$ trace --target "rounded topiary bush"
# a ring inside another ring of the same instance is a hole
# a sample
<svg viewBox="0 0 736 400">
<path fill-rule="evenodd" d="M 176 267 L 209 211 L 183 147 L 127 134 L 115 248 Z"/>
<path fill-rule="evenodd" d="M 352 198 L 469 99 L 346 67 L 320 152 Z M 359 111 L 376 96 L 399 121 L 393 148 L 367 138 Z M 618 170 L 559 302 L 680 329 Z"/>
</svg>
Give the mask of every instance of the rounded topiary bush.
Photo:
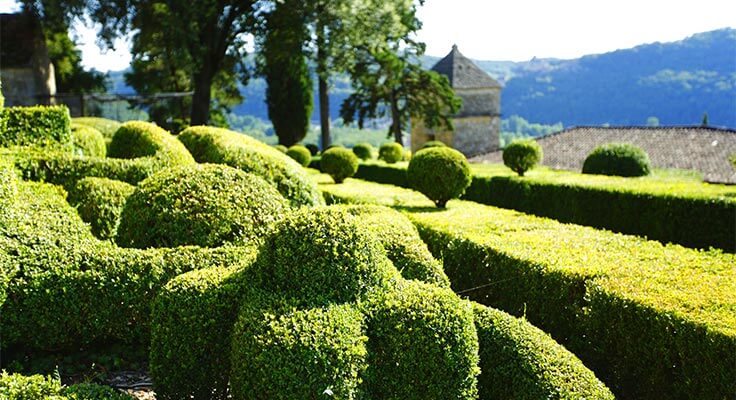
<svg viewBox="0 0 736 400">
<path fill-rule="evenodd" d="M 106 153 L 106 144 L 102 133 L 95 129 L 85 125 L 77 124 L 73 123 L 71 127 L 72 133 L 72 142 L 75 155 L 81 156 L 100 157 L 105 157 Z"/>
<path fill-rule="evenodd" d="M 113 137 L 117 130 L 121 127 L 122 123 L 117 121 L 103 118 L 95 117 L 78 117 L 72 119 L 72 123 L 81 125 L 85 125 L 93 128 L 101 132 L 106 141 L 107 142 L 111 141 Z"/>
<path fill-rule="evenodd" d="M 334 147 L 324 152 L 321 157 L 320 164 L 323 172 L 331 176 L 336 183 L 342 183 L 346 178 L 351 177 L 357 172 L 359 162 L 357 156 L 351 151 L 341 147 Z"/>
<path fill-rule="evenodd" d="M 480 371 L 478 367 L 478 342 L 470 304 L 460 299 L 452 290 L 414 281 L 404 281 L 394 290 L 384 292 L 366 304 L 369 366 L 366 372 L 365 382 L 369 393 L 367 398 L 382 399 L 477 399 L 476 377 Z"/>
<path fill-rule="evenodd" d="M 112 158 L 131 159 L 143 157 L 154 157 L 170 166 L 195 163 L 193 157 L 184 146 L 175 137 L 165 130 L 151 123 L 139 121 L 130 121 L 123 124 L 114 135 L 107 151 L 107 156 Z"/>
<path fill-rule="evenodd" d="M 582 172 L 588 174 L 597 174 L 630 177 L 644 176 L 650 174 L 651 170 L 650 161 L 646 152 L 641 148 L 631 144 L 625 143 L 609 143 L 596 148 L 588 156 L 584 162 Z"/>
<path fill-rule="evenodd" d="M 310 152 L 305 146 L 301 145 L 294 145 L 287 150 L 286 154 L 297 162 L 304 167 L 309 166 L 312 157 Z"/>
<path fill-rule="evenodd" d="M 303 208 L 288 216 L 276 225 L 273 233 L 261 248 L 256 264 L 261 281 L 261 287 L 269 293 L 275 293 L 297 304 L 323 306 L 328 304 L 353 302 L 385 286 L 389 280 L 396 277 L 398 273 L 386 256 L 385 252 L 378 240 L 354 217 L 344 210 L 327 207 Z"/>
<path fill-rule="evenodd" d="M 541 147 L 535 140 L 529 139 L 524 139 L 522 140 L 515 140 L 505 147 L 503 151 L 503 158 L 504 164 L 520 176 L 524 176 L 524 173 L 541 162 L 543 158 L 543 152 Z"/>
<path fill-rule="evenodd" d="M 435 147 L 448 147 L 445 143 L 437 140 L 432 140 L 424 143 L 421 148 L 422 149 L 430 148 Z"/>
<path fill-rule="evenodd" d="M 127 199 L 135 190 L 135 186 L 120 181 L 103 178 L 87 177 L 78 181 L 68 194 L 68 200 L 71 205 L 75 206 L 82 220 L 90 224 L 93 234 L 100 239 L 114 239 L 123 208 Z"/>
<path fill-rule="evenodd" d="M 407 178 L 411 187 L 422 193 L 434 202 L 438 207 L 443 208 L 449 200 L 459 197 L 470 184 L 472 178 L 468 161 L 463 154 L 456 150 L 446 147 L 434 147 L 417 152 L 410 162 L 407 171 Z"/>
<path fill-rule="evenodd" d="M 319 154 L 319 147 L 316 145 L 312 143 L 308 143 L 304 146 L 311 152 L 309 153 L 313 156 L 315 156 Z"/>
<path fill-rule="evenodd" d="M 286 154 L 288 150 L 288 149 L 285 145 L 278 144 L 273 146 L 273 148 L 274 148 L 280 152 Z"/>
<path fill-rule="evenodd" d="M 379 151 L 379 158 L 387 163 L 395 163 L 404 160 L 404 149 L 402 145 L 398 143 L 394 142 L 389 142 L 391 143 L 386 143 L 380 146 Z"/>
<path fill-rule="evenodd" d="M 189 166 L 177 167 L 162 171 L 141 182 L 135 192 L 128 198 L 122 213 L 116 241 L 120 246 L 141 248 L 156 247 L 172 247 L 186 245 L 196 245 L 204 247 L 215 247 L 231 242 L 241 244 L 257 243 L 269 232 L 273 224 L 280 219 L 289 207 L 288 203 L 274 187 L 260 177 L 224 165 L 196 164 Z"/>
<path fill-rule="evenodd" d="M 364 160 L 369 160 L 373 158 L 373 154 L 374 150 L 373 146 L 369 143 L 358 143 L 353 147 L 352 151 L 359 159 Z"/>
<path fill-rule="evenodd" d="M 244 307 L 233 333 L 231 385 L 234 399 L 318 399 L 322 398 L 357 399 L 363 371 L 366 369 L 366 338 L 364 334 L 363 315 L 353 305 L 334 305 L 329 307 L 290 311 L 280 315 Z"/>
</svg>

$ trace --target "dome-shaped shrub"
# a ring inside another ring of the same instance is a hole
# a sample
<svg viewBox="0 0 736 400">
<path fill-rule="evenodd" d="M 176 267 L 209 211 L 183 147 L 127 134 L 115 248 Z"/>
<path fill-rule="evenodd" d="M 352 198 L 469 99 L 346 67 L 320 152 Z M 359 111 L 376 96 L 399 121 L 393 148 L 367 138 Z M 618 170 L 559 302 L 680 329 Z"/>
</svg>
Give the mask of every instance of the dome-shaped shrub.
<svg viewBox="0 0 736 400">
<path fill-rule="evenodd" d="M 102 133 L 95 129 L 85 125 L 77 124 L 71 124 L 72 134 L 72 141 L 75 155 L 82 156 L 101 157 L 105 157 L 106 153 L 106 144 Z"/>
<path fill-rule="evenodd" d="M 92 232 L 95 236 L 101 239 L 110 239 L 114 238 L 123 208 L 127 199 L 135 190 L 135 186 L 120 181 L 103 178 L 88 177 L 79 180 L 73 188 L 69 191 L 68 200 L 71 205 L 75 206 L 82 220 L 90 224 Z"/>
<path fill-rule="evenodd" d="M 241 244 L 258 243 L 261 239 L 283 215 L 289 204 L 274 187 L 260 177 L 223 165 L 195 164 L 188 166 L 166 169 L 142 181 L 134 193 L 128 198 L 122 213 L 116 241 L 120 246 L 141 248 L 156 247 L 173 247 L 185 245 L 196 245 L 204 247 L 215 247 L 230 242 Z"/>
<path fill-rule="evenodd" d="M 445 143 L 437 140 L 432 140 L 424 143 L 421 148 L 422 149 L 430 148 L 435 147 L 448 147 Z"/>
<path fill-rule="evenodd" d="M 410 162 L 407 171 L 407 178 L 411 187 L 422 193 L 435 203 L 438 207 L 443 208 L 449 200 L 459 197 L 470 184 L 472 178 L 468 161 L 462 153 L 448 147 L 434 147 L 417 152 Z"/>
<path fill-rule="evenodd" d="M 278 144 L 273 146 L 273 148 L 274 148 L 280 152 L 286 154 L 288 150 L 288 149 L 285 145 Z"/>
<path fill-rule="evenodd" d="M 282 298 L 291 299 L 297 304 L 323 306 L 327 304 L 353 302 L 386 285 L 389 279 L 399 275 L 386 256 L 383 248 L 376 238 L 350 214 L 343 210 L 327 207 L 303 208 L 287 217 L 276 225 L 274 232 L 262 247 L 256 262 L 259 274 L 262 278 L 261 286 L 266 292 L 278 294 Z"/>
<path fill-rule="evenodd" d="M 649 174 L 651 170 L 649 158 L 644 150 L 634 145 L 626 143 L 608 143 L 600 146 L 593 150 L 584 162 L 582 172 L 588 174 L 597 174 L 630 177 L 644 176 Z"/>
<path fill-rule="evenodd" d="M 373 158 L 373 154 L 374 150 L 373 146 L 369 143 L 358 143 L 353 147 L 352 151 L 359 159 L 364 160 L 369 160 Z"/>
<path fill-rule="evenodd" d="M 387 163 L 395 163 L 403 160 L 404 156 L 404 149 L 402 145 L 398 143 L 394 142 L 389 142 L 391 143 L 386 143 L 380 146 L 379 151 L 379 159 L 383 160 Z"/>
<path fill-rule="evenodd" d="M 308 167 L 311 161 L 311 154 L 309 150 L 305 146 L 301 145 L 294 145 L 287 150 L 286 154 L 297 162 L 304 167 Z"/>
<path fill-rule="evenodd" d="M 72 123 L 76 124 L 85 125 L 93 128 L 101 132 L 103 136 L 107 142 L 111 141 L 113 137 L 116 132 L 120 127 L 123 124 L 117 121 L 103 118 L 95 117 L 80 117 L 72 119 Z"/>
<path fill-rule="evenodd" d="M 529 139 L 524 139 L 522 140 L 515 140 L 505 147 L 503 151 L 503 158 L 504 164 L 520 176 L 524 176 L 524 173 L 541 162 L 543 158 L 543 152 L 541 147 L 535 140 Z"/>
<path fill-rule="evenodd" d="M 480 371 L 478 367 L 478 351 L 479 347 L 470 304 L 462 300 L 452 290 L 414 281 L 403 281 L 393 290 L 387 291 L 366 303 L 368 346 L 368 366 L 365 379 L 369 399 L 477 399 L 476 377 Z"/>
<path fill-rule="evenodd" d="M 169 165 L 181 165 L 194 163 L 193 157 L 183 145 L 175 137 L 165 130 L 151 123 L 139 121 L 130 121 L 123 124 L 114 135 L 107 151 L 107 156 L 113 158 L 132 159 L 142 157 L 154 157 Z"/>
<path fill-rule="evenodd" d="M 359 162 L 357 156 L 350 150 L 340 147 L 334 147 L 322 153 L 320 164 L 323 172 L 331 176 L 336 183 L 342 183 L 345 179 L 354 175 L 357 171 Z"/>
<path fill-rule="evenodd" d="M 353 305 L 341 305 L 286 312 L 278 316 L 269 310 L 253 310 L 246 305 L 243 309 L 233 332 L 231 387 L 235 399 L 358 399 L 362 375 L 366 368 L 366 340 L 363 323 L 364 317 Z"/>
</svg>

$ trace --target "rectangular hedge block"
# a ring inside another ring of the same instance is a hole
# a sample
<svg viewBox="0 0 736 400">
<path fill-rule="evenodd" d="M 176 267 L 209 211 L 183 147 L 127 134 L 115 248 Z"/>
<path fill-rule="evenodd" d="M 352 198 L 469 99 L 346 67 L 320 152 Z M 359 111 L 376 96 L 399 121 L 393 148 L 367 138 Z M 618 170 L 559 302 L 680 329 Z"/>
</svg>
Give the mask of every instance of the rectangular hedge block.
<svg viewBox="0 0 736 400">
<path fill-rule="evenodd" d="M 12 107 L 0 109 L 0 147 L 39 145 L 58 145 L 71 149 L 72 140 L 71 129 L 71 120 L 68 108 L 64 106 L 35 106 L 31 107 Z"/>
</svg>

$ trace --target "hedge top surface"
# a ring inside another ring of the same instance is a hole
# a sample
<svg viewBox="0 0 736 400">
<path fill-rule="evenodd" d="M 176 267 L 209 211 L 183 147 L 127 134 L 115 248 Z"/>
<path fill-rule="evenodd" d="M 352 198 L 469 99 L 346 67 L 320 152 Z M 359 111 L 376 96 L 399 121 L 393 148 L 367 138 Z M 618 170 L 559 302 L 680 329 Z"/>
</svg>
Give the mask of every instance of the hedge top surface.
<svg viewBox="0 0 736 400">
<path fill-rule="evenodd" d="M 612 175 L 628 177 L 632 177 L 649 175 L 651 171 L 651 167 L 649 158 L 646 152 L 639 147 L 632 144 L 624 143 L 610 143 L 596 147 L 587 157 L 583 163 L 582 173 L 595 174 Z"/>
<path fill-rule="evenodd" d="M 100 131 L 107 140 L 111 140 L 116 132 L 120 127 L 123 124 L 117 121 L 104 118 L 96 117 L 78 117 L 72 119 L 72 122 L 75 123 L 89 126 Z"/>
<path fill-rule="evenodd" d="M 71 149 L 72 140 L 71 131 L 71 120 L 68 108 L 63 106 L 56 106 L 7 107 L 0 110 L 0 147 L 42 145 L 40 146 L 60 146 L 65 149 Z"/>
<path fill-rule="evenodd" d="M 291 299 L 299 305 L 312 306 L 323 306 L 333 303 L 353 302 L 383 289 L 399 276 L 398 272 L 387 258 L 384 249 L 375 237 L 354 217 L 345 211 L 328 207 L 303 208 L 293 213 L 277 224 L 273 233 L 262 247 L 256 263 L 261 281 L 261 287 L 269 292 L 280 293 L 285 299 Z"/>
<path fill-rule="evenodd" d="M 258 243 L 270 231 L 273 224 L 278 221 L 289 207 L 287 202 L 274 188 L 262 178 L 225 165 L 205 164 L 194 164 L 164 170 L 141 182 L 136 190 L 128 199 L 121 215 L 116 242 L 123 247 L 173 247 L 185 245 L 196 245 L 204 247 L 216 247 L 227 243 L 246 244 Z"/>
<path fill-rule="evenodd" d="M 313 179 L 320 184 L 320 188 L 328 200 L 328 203 L 351 204 L 366 204 L 379 205 L 393 207 L 408 207 L 417 208 L 436 209 L 434 203 L 425 196 L 416 191 L 395 186 L 354 179 L 346 180 L 342 185 L 332 185 L 332 180 L 327 174 L 314 175 Z"/>
<path fill-rule="evenodd" d="M 151 123 L 140 121 L 130 121 L 125 123 L 118 129 L 113 137 L 108 149 L 108 156 L 114 158 L 131 159 L 143 157 L 152 157 L 173 165 L 183 165 L 195 163 L 194 159 L 187 149 L 172 135 L 165 130 Z"/>
<path fill-rule="evenodd" d="M 417 152 L 411 160 L 407 169 L 407 178 L 410 185 L 415 189 L 429 197 L 439 207 L 444 207 L 448 200 L 461 196 L 472 181 L 469 164 L 464 155 L 458 151 L 447 147 L 430 147 Z"/>
<path fill-rule="evenodd" d="M 286 155 L 255 139 L 246 135 L 220 128 L 201 126 L 186 128 L 178 137 L 198 162 L 225 164 L 258 175 L 275 184 L 279 192 L 295 206 L 312 205 L 323 205 L 323 200 L 316 186 L 304 169 L 295 161 Z"/>
</svg>

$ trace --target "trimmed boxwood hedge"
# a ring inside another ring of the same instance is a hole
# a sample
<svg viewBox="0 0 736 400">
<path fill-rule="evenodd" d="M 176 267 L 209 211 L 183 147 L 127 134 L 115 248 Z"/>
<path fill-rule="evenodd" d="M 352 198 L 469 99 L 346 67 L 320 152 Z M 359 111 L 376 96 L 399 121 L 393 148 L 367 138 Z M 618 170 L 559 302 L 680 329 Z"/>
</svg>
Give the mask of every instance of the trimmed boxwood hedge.
<svg viewBox="0 0 736 400">
<path fill-rule="evenodd" d="M 147 248 L 154 247 L 173 247 L 185 245 L 195 245 L 205 247 L 215 247 L 230 243 L 238 245 L 257 245 L 290 206 L 277 190 L 261 177 L 226 165 L 208 164 L 193 164 L 164 170 L 139 183 L 135 191 L 127 200 L 121 214 L 115 243 L 123 247 Z"/>
<path fill-rule="evenodd" d="M 736 307 L 736 256 L 715 251 L 704 252 L 554 221 L 467 202 L 453 202 L 445 212 L 429 211 L 406 190 L 384 185 L 364 184 L 355 180 L 339 188 L 324 186 L 325 195 L 350 201 L 367 201 L 377 185 L 383 187 L 382 196 L 408 207 L 409 215 L 434 255 L 442 256 L 445 270 L 456 291 L 467 291 L 474 299 L 517 315 L 524 313 L 530 320 L 576 353 L 619 395 L 629 398 L 725 398 L 736 391 L 736 372 L 732 363 L 736 348 L 736 315 L 730 311 Z"/>
<path fill-rule="evenodd" d="M 472 179 L 469 163 L 463 154 L 456 150 L 446 147 L 431 147 L 420 151 L 410 160 L 407 170 L 407 178 L 411 187 L 427 196 L 439 208 L 444 208 L 447 202 L 452 199 L 459 198 L 470 184 Z"/>
<path fill-rule="evenodd" d="M 345 148 L 339 147 L 334 147 L 323 152 L 320 161 L 320 169 L 332 177 L 335 183 L 340 184 L 347 178 L 352 177 L 357 171 L 359 164 L 359 159 L 353 152 Z"/>
<path fill-rule="evenodd" d="M 382 144 L 379 148 L 379 154 L 378 158 L 384 161 L 389 164 L 393 164 L 403 160 L 405 155 L 403 146 L 400 143 L 392 142 Z"/>
<path fill-rule="evenodd" d="M 0 109 L 0 147 L 39 145 L 48 145 L 59 146 L 67 150 L 71 150 L 72 141 L 71 122 L 68 108 L 64 106 L 34 106 L 32 107 L 9 107 Z"/>
<path fill-rule="evenodd" d="M 104 386 L 91 383 L 81 383 L 63 387 L 59 378 L 50 376 L 36 375 L 26 376 L 18 374 L 9 374 L 2 370 L 0 374 L 0 398 L 7 400 L 38 400 L 42 399 L 55 400 L 135 400 L 132 396 L 118 392 L 109 386 Z"/>
<path fill-rule="evenodd" d="M 311 161 L 312 156 L 310 151 L 305 146 L 301 145 L 293 145 L 285 152 L 288 156 L 304 167 L 308 167 Z"/>
<path fill-rule="evenodd" d="M 517 318 L 498 310 L 473 302 L 474 320 L 478 336 L 481 374 L 478 381 L 479 399 L 488 400 L 543 399 L 555 398 L 574 399 L 614 399 L 613 394 L 577 357 L 555 341 L 547 334 L 522 318 Z"/>
<path fill-rule="evenodd" d="M 442 264 L 434 258 L 421 238 L 412 222 L 404 215 L 388 207 L 368 205 L 349 205 L 345 206 L 337 206 L 333 208 L 342 209 L 355 216 L 377 237 L 385 249 L 388 257 L 404 278 L 409 279 L 414 279 L 442 287 L 449 287 L 449 281 L 442 268 Z"/>
<path fill-rule="evenodd" d="M 97 130 L 102 133 L 102 134 L 105 139 L 106 143 L 110 143 L 114 135 L 120 127 L 123 124 L 117 121 L 98 117 L 79 117 L 75 118 L 72 118 L 72 123 L 74 123 L 88 126 Z"/>
<path fill-rule="evenodd" d="M 594 174 L 611 175 L 627 177 L 635 177 L 649 175 L 651 171 L 651 167 L 649 158 L 646 152 L 641 148 L 635 145 L 627 143 L 609 143 L 597 147 L 587 156 L 583 164 L 582 172 L 586 174 Z"/>
<path fill-rule="evenodd" d="M 67 199 L 71 205 L 76 207 L 81 219 L 90 224 L 92 232 L 98 239 L 113 239 L 116 234 L 121 213 L 128 197 L 135 191 L 135 187 L 124 182 L 103 178 L 89 177 L 81 179 L 69 192 Z"/>
<path fill-rule="evenodd" d="M 279 192 L 295 206 L 324 204 L 321 196 L 315 184 L 300 165 L 284 154 L 257 140 L 246 135 L 224 129 L 201 126 L 187 128 L 178 137 L 199 163 L 209 163 L 224 164 L 258 175 L 275 184 Z"/>
<path fill-rule="evenodd" d="M 130 121 L 121 125 L 113 137 L 108 149 L 108 157 L 114 158 L 131 159 L 146 157 L 153 157 L 169 165 L 184 165 L 194 163 L 194 159 L 184 146 L 170 133 L 152 123 L 140 121 Z"/>
<path fill-rule="evenodd" d="M 74 154 L 80 156 L 105 157 L 106 153 L 106 146 L 104 138 L 100 132 L 95 129 L 85 125 L 76 124 L 72 123 L 72 139 L 74 151 Z"/>
</svg>

